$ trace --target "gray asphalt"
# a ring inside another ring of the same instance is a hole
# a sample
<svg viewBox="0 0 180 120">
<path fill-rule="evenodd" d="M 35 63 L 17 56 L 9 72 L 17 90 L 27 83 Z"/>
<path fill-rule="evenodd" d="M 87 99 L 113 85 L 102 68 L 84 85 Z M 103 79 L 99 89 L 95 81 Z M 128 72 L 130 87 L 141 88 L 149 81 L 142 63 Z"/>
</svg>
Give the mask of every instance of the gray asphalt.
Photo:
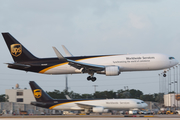
<svg viewBox="0 0 180 120">
<path fill-rule="evenodd" d="M 180 120 L 180 118 L 52 118 L 50 119 L 53 120 Z M 49 120 L 50 118 L 2 118 L 0 119 L 11 120 Z"/>
<path fill-rule="evenodd" d="M 116 116 L 115 115 L 109 116 L 93 116 L 89 115 L 91 116 L 83 115 L 65 115 L 53 116 L 47 115 L 49 116 L 0 116 L 0 119 L 9 120 L 47 120 L 51 119 L 52 120 L 65 120 L 63 119 L 68 120 L 180 120 L 180 115 L 157 115 L 151 116 L 153 115 L 148 115 L 144 117 L 132 117 Z"/>
</svg>

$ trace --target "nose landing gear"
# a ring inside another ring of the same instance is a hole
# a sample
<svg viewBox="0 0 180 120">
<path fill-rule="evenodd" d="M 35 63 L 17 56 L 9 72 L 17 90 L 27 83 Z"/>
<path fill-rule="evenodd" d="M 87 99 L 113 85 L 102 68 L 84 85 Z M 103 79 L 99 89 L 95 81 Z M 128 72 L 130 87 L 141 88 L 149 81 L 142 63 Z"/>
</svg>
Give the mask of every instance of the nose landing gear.
<svg viewBox="0 0 180 120">
<path fill-rule="evenodd" d="M 163 77 L 166 77 L 166 74 L 164 72 Z"/>
<path fill-rule="evenodd" d="M 164 77 L 166 77 L 166 70 L 164 70 L 163 78 Z"/>
</svg>

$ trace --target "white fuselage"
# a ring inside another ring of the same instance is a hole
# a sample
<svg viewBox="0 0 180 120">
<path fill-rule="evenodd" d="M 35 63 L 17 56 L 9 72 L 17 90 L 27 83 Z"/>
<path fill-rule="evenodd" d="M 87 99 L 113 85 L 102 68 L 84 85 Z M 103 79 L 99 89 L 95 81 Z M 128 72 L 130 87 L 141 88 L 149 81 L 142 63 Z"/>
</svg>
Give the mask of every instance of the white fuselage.
<svg viewBox="0 0 180 120">
<path fill-rule="evenodd" d="M 55 106 L 50 108 L 50 109 L 63 110 L 84 110 L 85 108 L 79 106 L 78 103 L 81 104 L 94 107 L 102 107 L 103 109 L 116 110 L 123 110 L 136 109 L 148 107 L 146 106 L 148 105 L 141 100 L 135 99 L 104 99 L 102 100 L 90 100 L 80 101 L 76 101 L 68 103 L 68 102 L 64 104 L 55 105 Z"/>
<path fill-rule="evenodd" d="M 119 66 L 121 72 L 130 71 L 144 71 L 159 70 L 166 69 L 178 64 L 178 61 L 172 57 L 168 55 L 155 53 L 156 54 L 130 54 L 106 56 L 95 57 L 91 58 L 81 59 L 77 60 L 77 61 L 85 63 L 93 64 L 97 65 L 110 66 Z M 42 72 L 40 73 L 51 74 L 72 74 L 81 73 L 81 70 L 75 68 L 69 65 L 68 66 L 68 61 L 67 63 L 63 63 L 55 66 L 45 70 Z M 174 59 L 169 59 L 172 58 Z"/>
</svg>

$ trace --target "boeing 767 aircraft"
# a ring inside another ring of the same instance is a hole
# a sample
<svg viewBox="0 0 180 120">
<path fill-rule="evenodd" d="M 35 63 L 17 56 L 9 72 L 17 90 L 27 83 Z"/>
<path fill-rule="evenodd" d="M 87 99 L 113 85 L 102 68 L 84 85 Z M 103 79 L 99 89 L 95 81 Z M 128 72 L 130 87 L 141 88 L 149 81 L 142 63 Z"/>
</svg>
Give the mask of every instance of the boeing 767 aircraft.
<svg viewBox="0 0 180 120">
<path fill-rule="evenodd" d="M 8 33 L 2 33 L 3 36 L 10 52 L 14 60 L 14 63 L 7 63 L 9 68 L 27 71 L 35 72 L 45 74 L 71 74 L 84 73 L 88 73 L 90 76 L 87 77 L 87 81 L 88 80 L 96 81 L 96 77 L 94 77 L 94 73 L 100 74 L 104 74 L 107 76 L 116 76 L 120 74 L 121 72 L 136 71 L 145 71 L 160 70 L 167 69 L 174 66 L 178 64 L 178 62 L 174 57 L 167 55 L 158 53 L 144 54 L 125 54 L 107 55 L 85 56 L 72 56 L 67 49 L 63 46 L 63 48 L 68 56 L 69 57 L 64 57 L 54 46 L 53 48 L 57 56 L 57 58 L 38 58 L 36 57 L 32 54 L 20 43 L 12 36 Z"/>
<path fill-rule="evenodd" d="M 147 107 L 147 105 L 144 101 L 137 99 L 73 99 L 69 100 L 65 99 L 54 99 L 52 98 L 37 85 L 34 81 L 30 81 L 29 83 L 33 93 L 36 100 L 36 102 L 31 102 L 31 104 L 36 106 L 50 109 L 61 110 L 74 110 L 85 111 L 86 113 L 95 112 L 101 113 L 103 112 L 107 112 L 110 110 L 134 110 L 143 108 Z"/>
</svg>

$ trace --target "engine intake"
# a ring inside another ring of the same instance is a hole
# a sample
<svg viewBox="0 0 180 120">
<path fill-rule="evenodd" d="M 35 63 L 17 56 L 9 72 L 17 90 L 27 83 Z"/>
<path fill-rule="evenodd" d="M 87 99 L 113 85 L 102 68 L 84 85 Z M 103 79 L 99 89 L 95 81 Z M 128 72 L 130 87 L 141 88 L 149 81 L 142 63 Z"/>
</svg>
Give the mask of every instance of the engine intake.
<svg viewBox="0 0 180 120">
<path fill-rule="evenodd" d="M 120 74 L 120 70 L 119 66 L 108 66 L 105 68 L 105 72 L 106 76 L 116 76 Z"/>
<path fill-rule="evenodd" d="M 110 111 L 107 109 L 102 108 L 104 107 L 93 107 L 92 110 L 94 112 L 102 113 L 105 112 L 106 113 Z"/>
</svg>

